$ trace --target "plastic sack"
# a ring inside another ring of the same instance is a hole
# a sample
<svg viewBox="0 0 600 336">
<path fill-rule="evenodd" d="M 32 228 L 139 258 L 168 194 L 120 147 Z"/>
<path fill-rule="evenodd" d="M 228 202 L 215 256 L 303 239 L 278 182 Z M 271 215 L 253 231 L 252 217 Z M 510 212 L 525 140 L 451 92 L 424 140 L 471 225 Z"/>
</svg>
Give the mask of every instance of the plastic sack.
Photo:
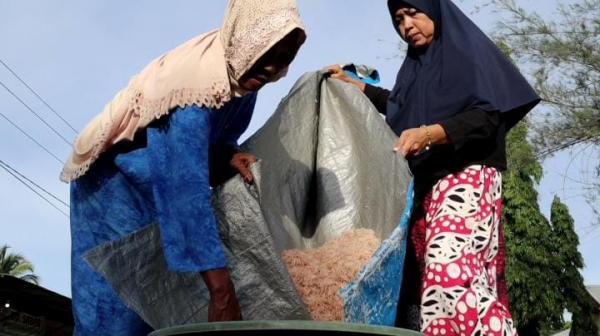
<svg viewBox="0 0 600 336">
<path fill-rule="evenodd" d="M 220 227 L 221 236 L 244 319 L 249 320 L 298 320 L 310 318 L 282 261 L 281 255 L 284 250 L 315 248 L 349 230 L 363 228 L 373 230 L 382 244 L 353 280 L 340 291 L 344 307 L 344 321 L 393 326 L 400 289 L 412 192 L 410 171 L 404 158 L 391 150 L 397 138 L 367 98 L 355 87 L 337 80 L 326 79 L 322 73 L 314 72 L 300 78 L 265 125 L 243 144 L 242 148 L 261 159 L 252 168 L 255 178 L 254 185 L 245 184 L 238 175 L 214 190 L 213 204 Z M 113 287 L 128 307 L 134 310 L 155 329 L 206 321 L 209 297 L 200 275 L 168 272 L 164 260 L 158 227 L 154 224 L 121 239 L 99 247 L 87 254 L 86 259 Z"/>
</svg>

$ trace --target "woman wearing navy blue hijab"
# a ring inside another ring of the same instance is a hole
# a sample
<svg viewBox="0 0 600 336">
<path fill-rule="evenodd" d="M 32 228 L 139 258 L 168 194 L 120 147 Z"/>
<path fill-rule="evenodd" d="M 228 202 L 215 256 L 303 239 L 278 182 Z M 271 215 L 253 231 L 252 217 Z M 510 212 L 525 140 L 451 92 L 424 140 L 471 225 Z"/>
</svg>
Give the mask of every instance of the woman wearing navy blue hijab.
<svg viewBox="0 0 600 336">
<path fill-rule="evenodd" d="M 337 67 L 329 67 L 332 76 L 357 86 L 367 95 L 399 137 L 393 149 L 407 158 L 415 178 L 416 208 L 413 214 L 410 242 L 417 273 L 420 277 L 417 286 L 411 286 L 410 259 L 407 266 L 402 301 L 411 301 L 410 288 L 417 290 L 415 298 L 420 308 L 420 329 L 426 335 L 516 335 L 509 309 L 504 277 L 504 242 L 501 223 L 501 171 L 506 169 L 505 134 L 539 102 L 539 98 L 518 70 L 476 26 L 449 0 L 387 0 L 395 30 L 408 45 L 408 50 L 392 91 L 365 84 L 348 77 Z"/>
</svg>

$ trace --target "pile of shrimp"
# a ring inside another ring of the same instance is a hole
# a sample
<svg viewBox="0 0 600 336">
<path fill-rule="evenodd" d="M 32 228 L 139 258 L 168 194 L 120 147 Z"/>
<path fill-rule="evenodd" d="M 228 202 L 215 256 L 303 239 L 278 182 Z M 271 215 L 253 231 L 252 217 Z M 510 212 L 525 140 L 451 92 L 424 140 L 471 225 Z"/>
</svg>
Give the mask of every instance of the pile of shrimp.
<svg viewBox="0 0 600 336">
<path fill-rule="evenodd" d="M 302 299 L 314 320 L 329 321 L 342 321 L 344 316 L 342 299 L 339 294 L 339 290 L 353 280 L 361 268 L 370 258 L 382 242 L 377 238 L 373 230 L 363 229 L 356 229 L 348 231 L 329 241 L 319 248 L 303 250 L 294 249 L 284 251 L 282 255 L 285 264 Z"/>
</svg>

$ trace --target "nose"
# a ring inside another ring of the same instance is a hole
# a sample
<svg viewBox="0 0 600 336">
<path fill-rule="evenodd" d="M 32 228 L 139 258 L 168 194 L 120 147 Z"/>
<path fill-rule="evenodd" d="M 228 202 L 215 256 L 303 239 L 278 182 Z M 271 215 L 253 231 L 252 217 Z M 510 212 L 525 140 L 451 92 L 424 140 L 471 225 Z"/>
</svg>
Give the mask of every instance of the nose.
<svg viewBox="0 0 600 336">
<path fill-rule="evenodd" d="M 406 40 L 406 39 L 410 32 L 414 27 L 414 24 L 410 18 L 406 18 L 399 23 L 399 29 L 401 37 Z"/>
<path fill-rule="evenodd" d="M 414 27 L 412 20 L 413 19 L 409 17 L 405 17 L 401 24 L 402 25 L 404 30 L 407 32 Z"/>
</svg>

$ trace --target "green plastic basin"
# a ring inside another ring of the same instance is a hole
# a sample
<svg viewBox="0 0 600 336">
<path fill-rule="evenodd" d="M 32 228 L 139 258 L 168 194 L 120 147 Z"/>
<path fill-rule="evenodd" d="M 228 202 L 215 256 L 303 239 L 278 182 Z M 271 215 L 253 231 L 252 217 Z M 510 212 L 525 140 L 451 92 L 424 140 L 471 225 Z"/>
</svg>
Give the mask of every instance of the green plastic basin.
<svg viewBox="0 0 600 336">
<path fill-rule="evenodd" d="M 193 324 L 173 327 L 155 331 L 150 336 L 193 335 L 229 335 L 233 336 L 240 335 L 282 335 L 287 336 L 304 335 L 308 336 L 319 335 L 332 335 L 349 336 L 354 335 L 358 336 L 375 335 L 402 336 L 417 336 L 423 334 L 413 331 L 390 327 L 338 322 L 302 321 L 239 321 L 237 322 L 225 322 Z"/>
</svg>

